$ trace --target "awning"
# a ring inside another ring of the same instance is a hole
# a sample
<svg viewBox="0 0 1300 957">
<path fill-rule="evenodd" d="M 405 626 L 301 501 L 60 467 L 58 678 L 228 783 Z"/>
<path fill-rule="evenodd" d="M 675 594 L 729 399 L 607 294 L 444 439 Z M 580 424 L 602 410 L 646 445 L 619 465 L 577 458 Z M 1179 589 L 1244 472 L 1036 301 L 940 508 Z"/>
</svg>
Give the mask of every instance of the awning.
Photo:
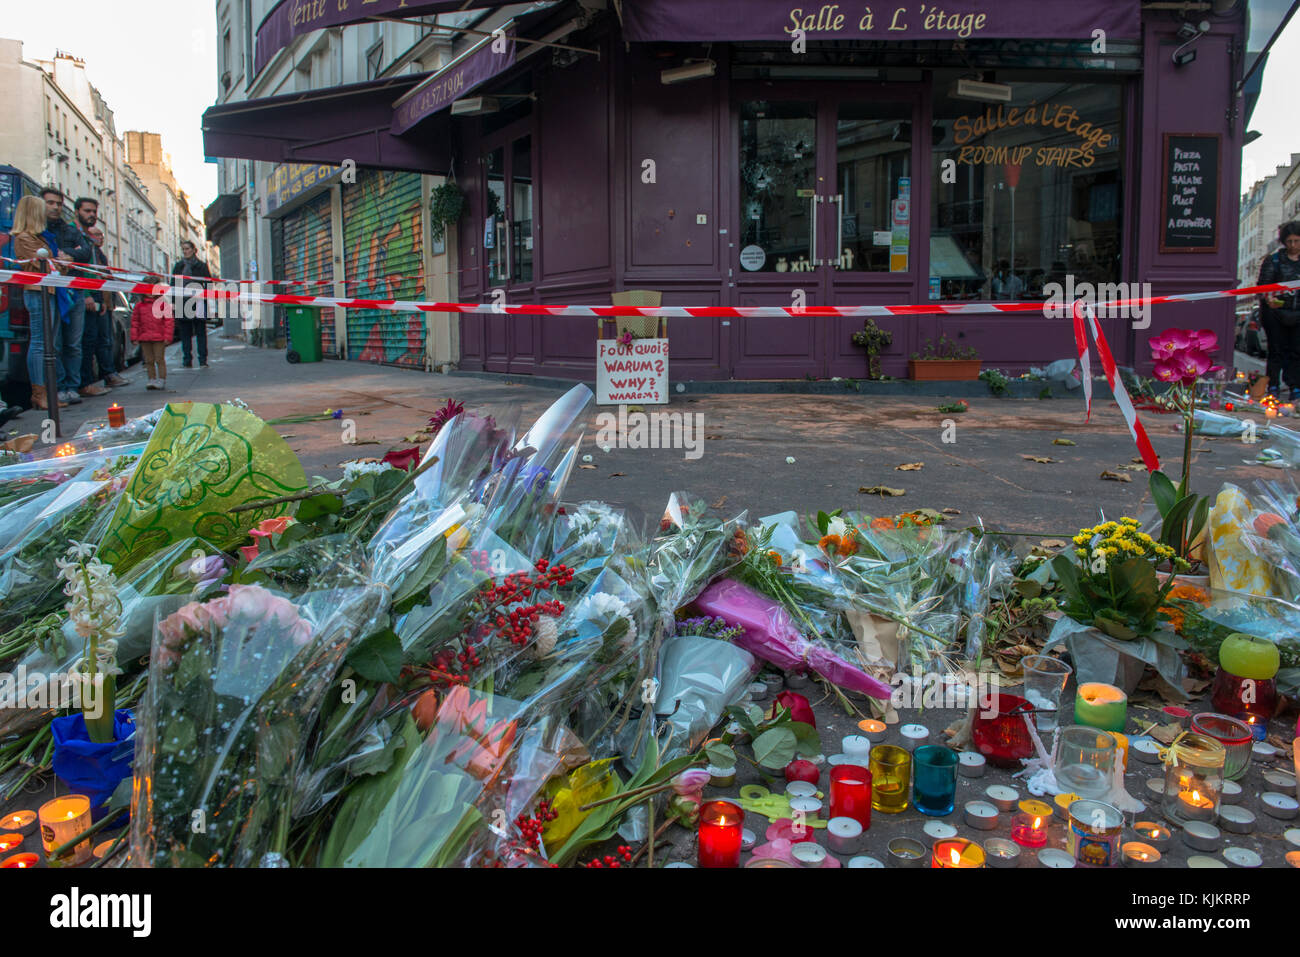
<svg viewBox="0 0 1300 957">
<path fill-rule="evenodd" d="M 450 166 L 450 115 L 445 113 L 418 135 L 400 138 L 392 132 L 393 103 L 431 75 L 426 73 L 218 105 L 205 110 L 202 120 L 205 156 L 234 157 L 281 163 L 320 163 L 340 165 L 349 160 L 358 166 L 444 174 Z"/>
<path fill-rule="evenodd" d="M 318 29 L 358 23 L 377 17 L 411 18 L 474 9 L 487 9 L 510 5 L 521 0 L 408 0 L 285 0 L 280 0 L 265 17 L 257 29 L 254 63 L 254 73 L 259 74 L 275 55 L 295 38 Z"/>
<path fill-rule="evenodd" d="M 775 41 L 789 43 L 795 30 L 803 30 L 807 40 L 849 39 L 862 40 L 949 40 L 995 38 L 1051 39 L 1093 39 L 1095 30 L 1103 30 L 1111 40 L 1140 38 L 1140 6 L 1137 0 L 1089 0 L 1085 2 L 1049 2 L 1045 0 L 952 0 L 931 4 L 799 3 L 793 0 L 625 0 L 622 12 L 625 39 L 634 42 L 675 42 Z"/>
<path fill-rule="evenodd" d="M 435 73 L 401 98 L 396 104 L 392 119 L 392 132 L 402 134 L 429 116 L 443 109 L 479 85 L 514 65 L 516 61 L 516 27 L 512 20 L 505 28 L 501 37 L 486 37 L 454 61 Z"/>
</svg>

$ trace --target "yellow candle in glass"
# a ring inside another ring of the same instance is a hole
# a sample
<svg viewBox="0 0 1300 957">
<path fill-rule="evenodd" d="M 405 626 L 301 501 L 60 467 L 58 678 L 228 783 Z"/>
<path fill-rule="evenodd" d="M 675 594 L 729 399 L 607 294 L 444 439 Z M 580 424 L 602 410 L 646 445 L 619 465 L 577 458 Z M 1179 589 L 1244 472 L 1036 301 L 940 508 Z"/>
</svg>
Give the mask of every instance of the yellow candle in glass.
<svg viewBox="0 0 1300 957">
<path fill-rule="evenodd" d="M 42 839 L 47 858 L 56 849 L 91 828 L 91 810 L 89 798 L 83 795 L 67 795 L 50 801 L 41 807 L 39 813 Z M 64 852 L 60 859 L 63 863 L 82 864 L 91 857 L 91 838 L 86 838 L 73 848 Z"/>
</svg>

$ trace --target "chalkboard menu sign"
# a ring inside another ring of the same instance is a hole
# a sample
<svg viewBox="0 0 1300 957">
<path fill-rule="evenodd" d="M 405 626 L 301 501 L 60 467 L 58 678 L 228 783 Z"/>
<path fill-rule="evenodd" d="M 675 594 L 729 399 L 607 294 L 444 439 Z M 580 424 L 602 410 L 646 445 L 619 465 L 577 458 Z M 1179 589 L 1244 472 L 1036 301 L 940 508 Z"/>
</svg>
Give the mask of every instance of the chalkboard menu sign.
<svg viewBox="0 0 1300 957">
<path fill-rule="evenodd" d="M 1162 205 L 1163 220 L 1160 235 L 1160 252 L 1217 252 L 1219 245 L 1220 151 L 1221 139 L 1219 134 L 1164 134 L 1163 198 Z"/>
</svg>

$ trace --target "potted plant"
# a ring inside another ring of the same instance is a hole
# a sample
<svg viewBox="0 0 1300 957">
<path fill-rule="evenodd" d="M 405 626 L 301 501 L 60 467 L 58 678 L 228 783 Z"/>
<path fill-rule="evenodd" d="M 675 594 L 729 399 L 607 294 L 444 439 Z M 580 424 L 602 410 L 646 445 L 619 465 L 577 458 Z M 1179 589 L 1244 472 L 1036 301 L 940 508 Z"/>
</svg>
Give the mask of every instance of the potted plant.
<svg viewBox="0 0 1300 957">
<path fill-rule="evenodd" d="M 1098 681 L 1122 687 L 1130 693 L 1136 688 L 1146 665 L 1150 663 L 1181 696 L 1181 662 L 1176 652 L 1186 644 L 1167 626 L 1168 615 L 1160 611 L 1176 581 L 1171 575 L 1161 584 L 1156 572 L 1157 563 L 1168 560 L 1177 569 L 1185 569 L 1188 564 L 1169 547 L 1142 530 L 1137 519 L 1126 517 L 1081 530 L 1073 539 L 1074 555 L 1059 554 L 1050 565 L 1065 597 L 1059 606 L 1065 614 L 1054 627 L 1048 646 L 1064 639 L 1069 645 L 1079 682 Z"/>
<path fill-rule="evenodd" d="M 1173 550 L 1174 556 L 1187 564 L 1180 577 L 1186 584 L 1208 585 L 1208 576 L 1196 574 L 1202 561 L 1204 531 L 1212 502 L 1210 497 L 1193 494 L 1190 489 L 1190 471 L 1195 420 L 1195 388 L 1200 377 L 1218 371 L 1210 356 L 1217 348 L 1217 336 L 1209 330 L 1172 329 L 1148 341 L 1154 361 L 1154 375 L 1159 380 L 1170 384 L 1165 398 L 1182 417 L 1184 442 L 1181 480 L 1177 487 L 1160 469 L 1152 473 L 1148 482 L 1152 498 L 1160 515 L 1159 542 Z M 1164 573 L 1171 575 L 1180 570 L 1168 562 Z"/>
<path fill-rule="evenodd" d="M 925 381 L 965 381 L 978 379 L 982 366 L 975 347 L 960 348 L 945 336 L 940 336 L 937 344 L 931 339 L 926 339 L 921 351 L 912 355 L 909 361 L 909 375 L 911 379 Z"/>
<path fill-rule="evenodd" d="M 455 182 L 447 182 L 432 188 L 430 202 L 430 238 L 435 242 L 441 242 L 445 237 L 447 225 L 456 223 L 463 216 L 466 206 L 465 194 Z M 495 194 L 490 194 L 494 199 Z"/>
</svg>

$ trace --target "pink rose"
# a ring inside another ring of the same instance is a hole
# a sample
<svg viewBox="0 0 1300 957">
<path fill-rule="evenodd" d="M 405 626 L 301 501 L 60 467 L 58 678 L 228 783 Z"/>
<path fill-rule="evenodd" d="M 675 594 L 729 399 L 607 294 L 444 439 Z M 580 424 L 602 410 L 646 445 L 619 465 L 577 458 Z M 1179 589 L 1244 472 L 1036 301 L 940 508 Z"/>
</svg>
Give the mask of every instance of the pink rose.
<svg viewBox="0 0 1300 957">
<path fill-rule="evenodd" d="M 291 632 L 293 642 L 296 647 L 302 647 L 311 641 L 312 634 L 312 630 L 310 625 L 305 621 L 300 619 L 293 627 Z"/>
<path fill-rule="evenodd" d="M 698 822 L 700 810 L 700 802 L 681 795 L 674 795 L 669 802 L 669 815 L 678 818 L 685 827 L 694 827 Z"/>
<path fill-rule="evenodd" d="M 710 773 L 704 768 L 688 768 L 671 779 L 672 788 L 678 796 L 690 798 L 697 802 L 701 801 L 704 786 L 710 781 Z"/>
<path fill-rule="evenodd" d="M 258 557 L 258 546 L 254 545 L 247 546 L 241 546 L 240 551 L 246 561 L 251 562 Z"/>
<path fill-rule="evenodd" d="M 272 595 L 264 589 L 254 586 L 237 585 L 232 587 L 229 596 L 229 618 L 251 624 L 265 619 L 270 612 Z"/>
<path fill-rule="evenodd" d="M 193 632 L 199 632 L 205 630 L 208 620 L 208 616 L 203 606 L 196 602 L 191 602 L 177 610 L 172 617 L 179 620 L 182 625 Z"/>
</svg>

